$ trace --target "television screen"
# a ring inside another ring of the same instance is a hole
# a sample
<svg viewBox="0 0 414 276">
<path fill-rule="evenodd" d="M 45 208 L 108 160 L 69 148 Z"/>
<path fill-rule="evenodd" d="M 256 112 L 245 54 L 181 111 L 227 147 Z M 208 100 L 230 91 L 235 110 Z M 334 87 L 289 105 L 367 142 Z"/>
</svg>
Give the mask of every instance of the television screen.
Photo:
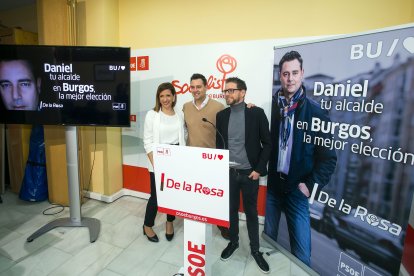
<svg viewBox="0 0 414 276">
<path fill-rule="evenodd" d="M 0 45 L 0 123 L 22 124 L 73 125 L 116 126 L 128 127 L 130 123 L 130 49 L 116 47 L 47 46 L 9 45 Z"/>
</svg>

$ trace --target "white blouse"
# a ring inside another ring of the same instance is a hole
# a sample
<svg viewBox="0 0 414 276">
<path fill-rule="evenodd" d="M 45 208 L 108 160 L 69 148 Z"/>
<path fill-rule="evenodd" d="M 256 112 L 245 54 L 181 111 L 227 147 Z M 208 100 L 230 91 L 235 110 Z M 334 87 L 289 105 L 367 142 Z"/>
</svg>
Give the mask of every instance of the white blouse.
<svg viewBox="0 0 414 276">
<path fill-rule="evenodd" d="M 160 123 L 159 138 L 159 142 L 162 144 L 179 144 L 179 140 L 180 122 L 178 116 L 172 115 L 168 115 L 160 111 Z"/>
<path fill-rule="evenodd" d="M 147 154 L 153 151 L 156 144 L 164 143 L 169 144 L 177 144 L 185 146 L 186 145 L 185 141 L 186 141 L 187 132 L 184 121 L 184 117 L 182 111 L 175 110 L 175 115 L 170 116 L 165 114 L 161 112 L 156 112 L 153 110 L 149 110 L 146 115 L 144 125 L 144 134 L 143 138 L 144 148 Z M 148 169 L 152 172 L 152 167 L 149 161 L 148 164 Z"/>
</svg>

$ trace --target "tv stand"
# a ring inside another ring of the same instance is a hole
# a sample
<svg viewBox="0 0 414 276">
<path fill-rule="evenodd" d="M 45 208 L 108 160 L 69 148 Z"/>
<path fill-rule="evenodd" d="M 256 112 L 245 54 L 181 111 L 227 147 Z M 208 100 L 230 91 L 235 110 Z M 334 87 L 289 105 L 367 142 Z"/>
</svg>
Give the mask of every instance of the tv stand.
<svg viewBox="0 0 414 276">
<path fill-rule="evenodd" d="M 79 179 L 78 168 L 78 155 L 77 132 L 77 128 L 74 126 L 67 126 L 65 131 L 66 139 L 66 151 L 69 192 L 69 198 L 70 218 L 60 218 L 50 222 L 39 229 L 27 238 L 27 242 L 31 242 L 38 237 L 47 232 L 57 227 L 88 227 L 90 236 L 90 242 L 92 243 L 96 241 L 99 235 L 100 229 L 100 221 L 95 218 L 81 218 L 80 197 Z"/>
</svg>

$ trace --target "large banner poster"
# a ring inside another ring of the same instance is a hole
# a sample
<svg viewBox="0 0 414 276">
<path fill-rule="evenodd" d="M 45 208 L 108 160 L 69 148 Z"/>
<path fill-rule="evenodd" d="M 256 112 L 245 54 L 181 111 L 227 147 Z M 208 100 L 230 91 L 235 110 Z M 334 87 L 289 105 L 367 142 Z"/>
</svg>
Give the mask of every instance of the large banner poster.
<svg viewBox="0 0 414 276">
<path fill-rule="evenodd" d="M 317 108 L 329 114 L 330 120 L 322 120 L 315 116 L 306 121 L 295 121 L 293 127 L 302 130 L 301 142 L 316 147 L 322 147 L 336 151 L 337 159 L 336 167 L 328 184 L 318 191 L 316 183 L 309 199 L 311 227 L 311 268 L 323 275 L 398 275 L 414 188 L 414 48 L 414 27 L 407 26 L 399 29 L 391 29 L 378 32 L 293 45 L 286 47 L 276 47 L 274 53 L 273 109 L 280 112 L 278 103 L 279 99 L 278 92 L 284 82 L 279 75 L 279 61 L 288 51 L 296 51 L 302 56 L 304 73 L 303 82 L 306 92 L 306 97 L 315 101 Z M 283 215 L 279 227 L 277 242 L 290 251 L 289 240 L 289 232 Z M 275 122 L 271 122 L 271 128 L 277 127 Z"/>
</svg>

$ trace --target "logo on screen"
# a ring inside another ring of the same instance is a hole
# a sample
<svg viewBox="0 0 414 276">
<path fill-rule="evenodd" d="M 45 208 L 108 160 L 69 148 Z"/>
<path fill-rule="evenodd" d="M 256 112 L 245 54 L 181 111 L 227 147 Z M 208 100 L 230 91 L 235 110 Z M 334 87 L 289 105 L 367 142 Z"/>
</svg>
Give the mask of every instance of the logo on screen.
<svg viewBox="0 0 414 276">
<path fill-rule="evenodd" d="M 126 110 L 126 103 L 119 103 L 113 102 L 112 105 L 112 109 L 115 110 Z"/>
<path fill-rule="evenodd" d="M 112 103 L 112 109 L 115 110 L 125 110 L 126 108 L 126 103 Z"/>
<path fill-rule="evenodd" d="M 137 70 L 140 71 L 149 70 L 149 56 L 138 56 L 137 59 Z"/>
<path fill-rule="evenodd" d="M 123 65 L 109 65 L 109 71 L 121 71 L 125 70 L 126 67 Z"/>
</svg>

